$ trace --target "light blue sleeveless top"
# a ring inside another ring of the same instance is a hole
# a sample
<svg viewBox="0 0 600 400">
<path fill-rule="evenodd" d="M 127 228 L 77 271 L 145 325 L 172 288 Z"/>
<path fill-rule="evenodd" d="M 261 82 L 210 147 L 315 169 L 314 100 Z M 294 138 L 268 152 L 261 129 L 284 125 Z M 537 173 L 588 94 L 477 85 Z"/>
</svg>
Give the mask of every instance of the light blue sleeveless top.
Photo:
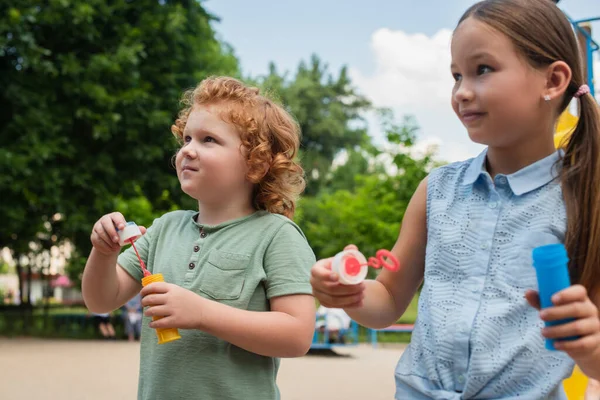
<svg viewBox="0 0 600 400">
<path fill-rule="evenodd" d="M 566 399 L 560 382 L 571 374 L 574 363 L 564 352 L 546 350 L 541 332 L 543 325 L 538 312 L 527 304 L 523 294 L 528 289 L 538 289 L 531 254 L 533 247 L 544 244 L 564 242 L 566 227 L 566 212 L 555 164 L 561 155 L 557 152 L 511 175 L 497 175 L 493 181 L 485 169 L 486 150 L 476 158 L 438 168 L 428 177 L 427 212 L 427 242 L 424 284 L 419 301 L 418 317 L 410 344 L 398 363 L 395 374 L 397 390 L 395 399 L 562 399 Z"/>
</svg>

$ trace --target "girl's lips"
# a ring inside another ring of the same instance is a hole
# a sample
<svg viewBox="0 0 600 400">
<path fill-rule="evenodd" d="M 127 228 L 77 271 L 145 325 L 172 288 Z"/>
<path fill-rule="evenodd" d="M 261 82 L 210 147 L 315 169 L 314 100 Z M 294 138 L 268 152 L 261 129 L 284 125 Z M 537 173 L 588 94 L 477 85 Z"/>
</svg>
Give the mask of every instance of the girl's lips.
<svg viewBox="0 0 600 400">
<path fill-rule="evenodd" d="M 481 118 L 486 114 L 482 112 L 463 112 L 462 114 L 461 112 L 461 117 L 462 121 L 466 123 L 473 122 L 480 119 Z"/>
</svg>

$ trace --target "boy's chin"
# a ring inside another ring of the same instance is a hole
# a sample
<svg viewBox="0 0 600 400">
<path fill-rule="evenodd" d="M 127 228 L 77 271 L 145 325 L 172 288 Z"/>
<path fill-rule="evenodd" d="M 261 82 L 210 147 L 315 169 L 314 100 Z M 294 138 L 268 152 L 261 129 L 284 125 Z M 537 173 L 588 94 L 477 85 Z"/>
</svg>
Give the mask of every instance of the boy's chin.
<svg viewBox="0 0 600 400">
<path fill-rule="evenodd" d="M 194 187 L 190 187 L 190 185 L 188 184 L 180 184 L 181 190 L 186 194 L 192 198 L 196 200 L 200 200 L 202 191 L 202 189 L 197 185 Z"/>
</svg>

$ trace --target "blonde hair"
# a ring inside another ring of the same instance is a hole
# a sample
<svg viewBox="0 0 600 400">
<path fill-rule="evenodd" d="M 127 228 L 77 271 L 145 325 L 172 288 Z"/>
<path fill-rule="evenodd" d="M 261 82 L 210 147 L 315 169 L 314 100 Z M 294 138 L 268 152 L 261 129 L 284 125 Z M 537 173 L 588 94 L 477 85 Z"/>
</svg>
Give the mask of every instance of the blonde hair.
<svg viewBox="0 0 600 400">
<path fill-rule="evenodd" d="M 248 171 L 246 178 L 255 185 L 253 196 L 253 202 L 256 209 L 265 210 L 292 218 L 294 214 L 297 200 L 305 187 L 304 170 L 295 160 L 300 144 L 300 128 L 294 118 L 279 105 L 265 96 L 261 95 L 258 88 L 248 86 L 236 79 L 229 77 L 209 77 L 201 82 L 197 87 L 184 93 L 182 100 L 183 107 L 170 131 L 183 143 L 183 134 L 189 114 L 195 105 L 216 105 L 219 109 L 221 118 L 236 127 L 240 135 L 242 145 L 246 151 Z"/>
</svg>

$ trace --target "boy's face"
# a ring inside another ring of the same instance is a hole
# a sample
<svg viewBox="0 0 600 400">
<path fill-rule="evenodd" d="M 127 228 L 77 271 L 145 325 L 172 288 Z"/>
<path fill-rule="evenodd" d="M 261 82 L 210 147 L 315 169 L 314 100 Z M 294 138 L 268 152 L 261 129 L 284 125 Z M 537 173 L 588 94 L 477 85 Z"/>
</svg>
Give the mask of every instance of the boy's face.
<svg viewBox="0 0 600 400">
<path fill-rule="evenodd" d="M 176 164 L 177 174 L 183 191 L 200 202 L 216 204 L 224 204 L 230 202 L 233 196 L 246 195 L 252 187 L 246 178 L 248 168 L 242 150 L 240 137 L 234 125 L 228 123 L 221 119 L 218 106 L 212 105 L 195 105 L 188 117 L 183 136 L 184 143 L 176 157 Z"/>
</svg>

